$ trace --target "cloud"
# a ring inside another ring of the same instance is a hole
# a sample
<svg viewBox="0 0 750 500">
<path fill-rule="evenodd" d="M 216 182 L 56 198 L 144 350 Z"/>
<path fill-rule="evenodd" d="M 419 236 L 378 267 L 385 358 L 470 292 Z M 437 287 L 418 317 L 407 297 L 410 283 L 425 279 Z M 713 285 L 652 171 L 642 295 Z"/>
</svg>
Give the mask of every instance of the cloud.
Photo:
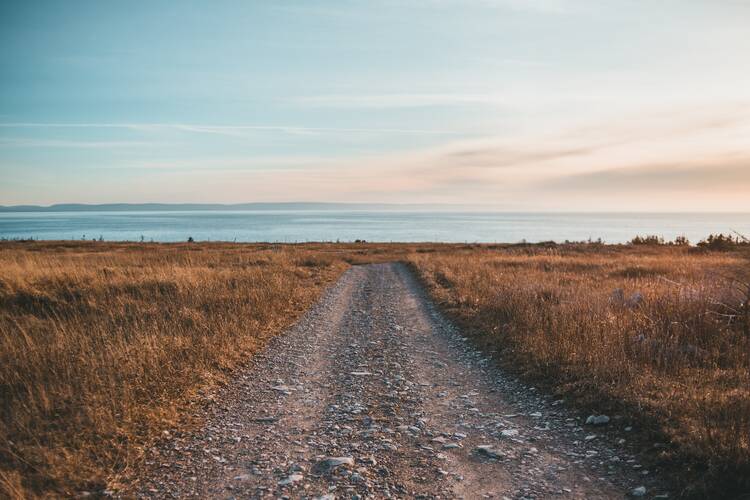
<svg viewBox="0 0 750 500">
<path fill-rule="evenodd" d="M 123 165 L 104 166 L 99 168 L 125 169 L 162 170 L 193 171 L 209 171 L 214 173 L 249 169 L 290 170 L 313 166 L 318 167 L 322 165 L 333 163 L 337 160 L 327 156 L 301 155 L 275 155 L 260 156 L 228 157 L 213 157 L 182 159 L 151 159 Z"/>
<path fill-rule="evenodd" d="M 392 193 L 411 194 L 421 200 L 454 202 L 470 200 L 477 203 L 510 204 L 528 209 L 563 207 L 582 209 L 610 209 L 629 208 L 631 200 L 638 199 L 642 207 L 655 210 L 676 207 L 687 192 L 698 205 L 687 205 L 686 209 L 750 209 L 750 199 L 741 195 L 750 191 L 750 157 L 745 144 L 750 128 L 746 106 L 732 110 L 717 109 L 713 114 L 700 110 L 674 110 L 627 117 L 551 134 L 530 133 L 450 142 L 434 148 L 369 158 L 360 162 L 353 160 L 366 174 L 346 176 L 343 184 L 353 188 Z M 341 161 L 335 168 L 344 170 L 347 162 Z"/>
<path fill-rule="evenodd" d="M 725 193 L 733 194 L 722 207 L 750 207 L 736 193 L 750 192 L 750 155 L 741 155 L 747 122 L 741 113 L 718 111 L 712 114 L 680 111 L 673 113 L 640 114 L 636 120 L 628 117 L 554 134 L 533 133 L 446 142 L 438 147 L 385 154 L 336 158 L 321 156 L 232 159 L 210 164 L 232 176 L 231 184 L 239 189 L 252 189 L 262 193 L 273 193 L 274 186 L 283 191 L 286 200 L 298 197 L 344 201 L 393 201 L 486 203 L 528 209 L 572 208 L 585 209 L 630 207 L 631 200 L 638 199 L 639 207 L 655 210 L 672 206 L 684 193 L 701 194 L 701 209 L 713 208 L 713 199 Z"/>
<path fill-rule="evenodd" d="M 635 167 L 615 168 L 581 174 L 562 176 L 542 182 L 540 186 L 549 191 L 587 193 L 613 192 L 617 193 L 639 191 L 657 192 L 666 195 L 682 192 L 713 190 L 723 192 L 743 192 L 750 193 L 750 156 L 745 157 L 732 157 L 694 164 L 686 163 L 672 164 L 643 165 Z"/>
<path fill-rule="evenodd" d="M 449 136 L 437 146 L 375 154 L 329 155 L 321 150 L 309 150 L 307 145 L 281 154 L 241 154 L 251 148 L 202 157 L 186 156 L 172 150 L 166 158 L 126 158 L 115 164 L 95 167 L 138 171 L 133 180 L 139 193 L 159 197 L 165 186 L 176 189 L 188 200 L 203 198 L 208 193 L 220 193 L 221 200 L 295 200 L 345 201 L 489 204 L 523 210 L 569 209 L 598 210 L 639 209 L 750 210 L 750 157 L 746 139 L 750 130 L 747 107 L 717 108 L 712 111 L 684 109 L 624 116 L 582 126 L 562 126 L 555 132 L 526 129 L 500 136 L 456 140 Z M 146 131 L 166 129 L 199 134 L 242 131 L 255 126 L 152 124 L 51 124 L 52 126 L 113 127 L 134 127 Z M 336 140 L 348 140 L 342 135 L 332 134 Z M 44 128 L 50 124 L 28 124 Z M 371 128 L 354 130 L 383 130 Z"/>
<path fill-rule="evenodd" d="M 562 172 L 572 175 L 594 172 L 609 167 L 672 164 L 681 164 L 702 159 L 711 161 L 747 150 L 746 139 L 750 133 L 750 107 L 745 105 L 708 112 L 704 110 L 672 110 L 642 114 L 636 117 L 622 117 L 548 133 L 538 133 L 534 130 L 506 136 L 488 137 L 450 142 L 423 153 L 426 169 L 515 170 L 527 177 L 538 173 L 552 179 Z"/>
<path fill-rule="evenodd" d="M 157 123 L 47 123 L 18 122 L 14 123 L 0 123 L 0 129 L 22 129 L 26 128 L 49 129 L 123 129 L 146 132 L 168 131 L 168 130 L 203 134 L 240 135 L 247 132 L 276 132 L 290 134 L 318 133 L 322 134 L 363 133 L 437 135 L 459 135 L 455 131 L 435 129 L 378 128 L 356 127 L 316 127 L 289 125 L 223 125 L 201 124 Z"/>
<path fill-rule="evenodd" d="M 442 162 L 457 166 L 470 166 L 488 168 L 498 168 L 520 166 L 531 164 L 538 164 L 563 158 L 581 156 L 591 153 L 602 146 L 579 146 L 581 147 L 558 148 L 525 151 L 506 148 L 464 149 L 443 154 Z"/>
<path fill-rule="evenodd" d="M 154 143 L 141 141 L 92 141 L 35 139 L 19 138 L 0 138 L 0 148 L 56 148 L 93 149 L 134 148 L 139 147 L 154 146 Z"/>
<path fill-rule="evenodd" d="M 336 94 L 300 97 L 292 98 L 291 102 L 299 105 L 312 107 L 377 109 L 390 108 L 418 108 L 423 107 L 481 105 L 504 106 L 513 103 L 508 98 L 500 95 L 485 93 L 386 93 L 384 94 Z"/>
</svg>

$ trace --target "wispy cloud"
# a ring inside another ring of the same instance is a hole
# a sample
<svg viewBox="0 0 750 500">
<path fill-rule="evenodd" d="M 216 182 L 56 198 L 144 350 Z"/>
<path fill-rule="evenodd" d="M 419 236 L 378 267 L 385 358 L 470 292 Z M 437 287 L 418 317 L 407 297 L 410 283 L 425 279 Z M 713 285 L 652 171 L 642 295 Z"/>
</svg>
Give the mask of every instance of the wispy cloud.
<svg viewBox="0 0 750 500">
<path fill-rule="evenodd" d="M 249 132 L 276 132 L 290 134 L 297 134 L 316 133 L 323 134 L 356 133 L 402 134 L 435 135 L 460 135 L 456 131 L 436 129 L 381 128 L 353 127 L 318 127 L 287 125 L 223 125 L 201 124 L 159 123 L 57 123 L 35 122 L 12 122 L 10 123 L 0 123 L 0 129 L 22 129 L 26 128 L 47 129 L 123 129 L 144 132 L 166 131 L 167 130 L 203 134 L 240 135 Z"/>
<path fill-rule="evenodd" d="M 501 95 L 478 93 L 386 93 L 384 94 L 336 94 L 298 97 L 291 99 L 293 103 L 304 106 L 319 107 L 346 108 L 413 108 L 439 106 L 458 106 L 472 104 L 503 106 L 512 103 L 508 98 Z"/>
<path fill-rule="evenodd" d="M 750 158 L 746 139 L 750 130 L 750 107 L 713 108 L 713 110 L 682 109 L 641 113 L 550 132 L 531 129 L 501 136 L 466 139 L 447 136 L 435 146 L 382 153 L 316 154 L 304 149 L 282 154 L 214 155 L 209 150 L 204 157 L 182 157 L 179 152 L 165 152 L 165 158 L 127 159 L 96 168 L 137 169 L 138 189 L 149 190 L 145 185 L 173 187 L 190 200 L 208 191 L 223 193 L 222 199 L 307 199 L 337 201 L 395 201 L 501 204 L 519 209 L 660 209 L 678 207 L 686 209 L 750 209 L 744 193 L 750 192 Z M 198 134 L 211 134 L 258 128 L 250 125 L 232 126 L 168 124 L 26 124 L 30 127 L 132 127 L 149 132 L 163 127 Z M 702 205 L 690 206 L 700 197 Z M 384 129 L 364 128 L 368 131 Z"/>
<path fill-rule="evenodd" d="M 565 175 L 544 181 L 541 186 L 547 190 L 586 193 L 656 192 L 668 194 L 683 192 L 714 190 L 725 192 L 741 192 L 750 193 L 750 155 L 743 157 L 735 157 L 717 158 L 713 161 L 693 163 L 687 161 L 673 164 L 640 165 L 636 167 L 616 168 L 574 175 Z"/>
<path fill-rule="evenodd" d="M 258 155 L 254 156 L 230 157 L 214 157 L 179 159 L 152 159 L 144 161 L 130 162 L 124 165 L 101 166 L 96 168 L 121 169 L 161 170 L 184 171 L 209 171 L 213 173 L 247 170 L 259 171 L 264 170 L 288 171 L 305 168 L 310 166 L 317 167 L 328 164 L 329 165 L 343 161 L 350 161 L 351 159 L 343 160 L 328 156 L 300 155 Z"/>
<path fill-rule="evenodd" d="M 686 192 L 731 193 L 750 192 L 750 158 L 744 140 L 750 130 L 750 122 L 744 108 L 731 111 L 719 110 L 713 113 L 680 110 L 669 113 L 640 114 L 636 119 L 626 117 L 573 131 L 563 130 L 556 134 L 530 134 L 450 142 L 435 148 L 313 165 L 295 177 L 322 176 L 330 189 L 339 185 L 342 192 L 375 192 L 406 195 L 410 193 L 423 199 L 448 202 L 470 198 L 476 202 L 493 203 L 498 199 L 531 209 L 537 203 L 546 207 L 584 205 L 589 198 L 602 206 L 607 206 L 607 196 L 618 194 L 623 207 L 636 198 L 648 208 L 658 209 L 680 201 Z M 750 207 L 737 196 L 725 200 L 724 208 Z M 658 198 L 642 199 L 645 192 L 661 194 Z M 284 178 L 284 185 L 292 185 L 296 182 L 291 178 Z M 544 200 L 536 198 L 544 193 Z"/>
<path fill-rule="evenodd" d="M 38 139 L 16 138 L 0 138 L 0 148 L 52 148 L 95 149 L 130 148 L 138 147 L 154 146 L 154 143 L 142 141 L 97 141 L 75 140 L 56 140 Z"/>
<path fill-rule="evenodd" d="M 561 169 L 571 174 L 600 170 L 605 167 L 665 163 L 684 159 L 692 162 L 700 158 L 715 159 L 734 152 L 747 151 L 746 138 L 750 132 L 750 106 L 744 105 L 712 111 L 682 109 L 640 114 L 636 117 L 623 117 L 552 132 L 519 134 L 454 141 L 425 152 L 426 165 L 436 169 L 470 168 L 479 169 L 519 169 L 526 173 L 542 172 L 552 175 Z"/>
</svg>

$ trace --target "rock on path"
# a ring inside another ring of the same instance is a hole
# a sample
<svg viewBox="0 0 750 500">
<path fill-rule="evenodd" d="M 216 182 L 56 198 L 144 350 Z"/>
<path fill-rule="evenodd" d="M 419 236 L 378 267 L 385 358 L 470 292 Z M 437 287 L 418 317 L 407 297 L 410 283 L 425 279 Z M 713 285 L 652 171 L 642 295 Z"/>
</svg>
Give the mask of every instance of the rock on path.
<svg viewBox="0 0 750 500">
<path fill-rule="evenodd" d="M 491 363 L 467 345 L 466 341 L 434 308 L 402 264 L 379 264 L 352 267 L 292 329 L 274 339 L 233 382 L 219 390 L 207 410 L 205 427 L 193 433 L 172 432 L 148 452 L 144 468 L 133 475 L 119 495 L 158 498 L 486 498 L 622 498 L 645 483 L 652 492 L 655 479 L 638 468 L 634 458 L 605 439 L 585 439 L 584 421 L 560 405 L 493 368 Z"/>
</svg>

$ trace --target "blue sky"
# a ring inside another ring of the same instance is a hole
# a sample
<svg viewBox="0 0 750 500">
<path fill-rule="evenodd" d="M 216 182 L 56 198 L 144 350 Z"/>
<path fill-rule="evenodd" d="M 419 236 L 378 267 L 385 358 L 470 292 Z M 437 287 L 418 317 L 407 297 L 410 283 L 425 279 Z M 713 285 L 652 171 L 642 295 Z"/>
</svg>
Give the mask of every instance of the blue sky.
<svg viewBox="0 0 750 500">
<path fill-rule="evenodd" d="M 147 202 L 349 201 L 482 204 L 506 210 L 750 210 L 750 3 L 741 1 L 517 0 L 332 1 L 103 2 L 99 1 L 0 2 L 0 204 L 76 202 Z"/>
</svg>

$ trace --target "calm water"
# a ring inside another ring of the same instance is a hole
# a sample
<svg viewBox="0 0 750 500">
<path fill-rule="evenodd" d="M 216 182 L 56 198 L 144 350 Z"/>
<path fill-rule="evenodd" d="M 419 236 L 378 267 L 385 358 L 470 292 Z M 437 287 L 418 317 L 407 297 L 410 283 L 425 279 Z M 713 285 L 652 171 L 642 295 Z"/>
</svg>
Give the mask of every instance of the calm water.
<svg viewBox="0 0 750 500">
<path fill-rule="evenodd" d="M 589 214 L 424 212 L 306 211 L 199 211 L 0 213 L 0 238 L 74 239 L 103 237 L 107 241 L 127 240 L 184 241 L 191 235 L 195 240 L 254 242 L 351 241 L 357 239 L 372 241 L 511 242 L 528 241 L 601 239 L 613 243 L 627 241 L 636 235 L 657 234 L 669 239 L 683 234 L 695 243 L 710 233 L 736 231 L 750 236 L 750 214 L 613 214 L 609 213 Z"/>
</svg>

